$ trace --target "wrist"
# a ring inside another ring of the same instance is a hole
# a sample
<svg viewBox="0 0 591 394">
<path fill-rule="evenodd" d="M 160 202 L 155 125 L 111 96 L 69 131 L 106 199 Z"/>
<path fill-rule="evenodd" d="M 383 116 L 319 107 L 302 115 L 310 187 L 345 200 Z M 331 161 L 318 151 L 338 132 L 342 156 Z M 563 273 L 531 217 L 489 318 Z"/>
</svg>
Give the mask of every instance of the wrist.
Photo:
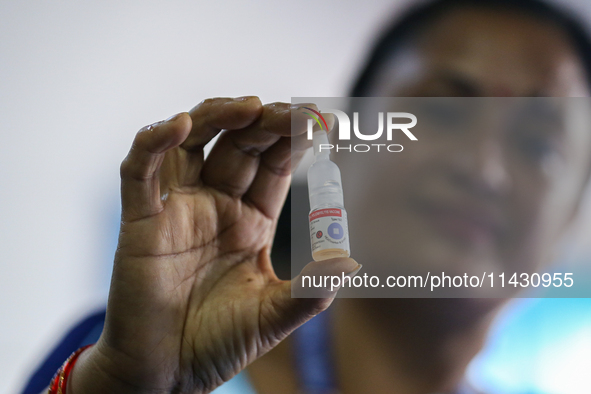
<svg viewBox="0 0 591 394">
<path fill-rule="evenodd" d="M 85 349 L 80 355 L 70 374 L 69 384 L 66 387 L 66 393 L 64 394 L 71 394 L 74 392 L 72 388 L 74 384 L 74 375 L 76 375 L 77 368 L 78 369 L 80 369 L 80 364 L 83 364 L 84 362 L 83 360 L 89 355 L 87 354 L 91 351 L 90 347 L 89 349 Z"/>
<path fill-rule="evenodd" d="M 103 354 L 98 345 L 87 349 L 81 353 L 71 372 L 69 381 L 66 387 L 66 394 L 102 394 L 106 393 L 127 394 L 169 394 L 171 390 L 158 390 L 136 386 L 127 382 L 116 375 L 110 372 L 109 362 Z"/>
<path fill-rule="evenodd" d="M 91 345 L 84 346 L 73 352 L 61 366 L 55 374 L 51 381 L 49 386 L 46 392 L 49 394 L 65 394 L 67 391 L 67 386 L 71 372 L 77 361 L 80 355 L 87 349 L 94 345 L 90 344 Z"/>
</svg>

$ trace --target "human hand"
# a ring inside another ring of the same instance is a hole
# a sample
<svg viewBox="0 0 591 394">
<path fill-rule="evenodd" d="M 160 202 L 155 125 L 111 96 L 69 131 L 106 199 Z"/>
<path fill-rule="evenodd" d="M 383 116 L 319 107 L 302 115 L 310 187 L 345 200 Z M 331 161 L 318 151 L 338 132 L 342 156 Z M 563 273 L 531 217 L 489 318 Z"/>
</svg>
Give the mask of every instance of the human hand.
<svg viewBox="0 0 591 394">
<path fill-rule="evenodd" d="M 278 218 L 289 189 L 291 172 L 309 144 L 305 139 L 305 117 L 283 102 L 263 106 L 256 96 L 235 99 L 221 98 L 205 100 L 190 111 L 139 130 L 127 157 L 122 164 L 122 220 L 103 334 L 97 344 L 83 354 L 73 374 L 71 393 L 87 393 L 98 387 L 116 392 L 185 393 L 206 393 L 214 389 L 271 349 L 296 328 L 331 304 L 333 294 L 328 292 L 321 298 L 291 298 L 291 283 L 277 279 L 270 262 L 270 251 Z M 302 275 L 338 275 L 355 271 L 359 265 L 352 259 L 342 258 L 307 264 Z M 224 129 L 206 160 L 202 147 Z"/>
</svg>

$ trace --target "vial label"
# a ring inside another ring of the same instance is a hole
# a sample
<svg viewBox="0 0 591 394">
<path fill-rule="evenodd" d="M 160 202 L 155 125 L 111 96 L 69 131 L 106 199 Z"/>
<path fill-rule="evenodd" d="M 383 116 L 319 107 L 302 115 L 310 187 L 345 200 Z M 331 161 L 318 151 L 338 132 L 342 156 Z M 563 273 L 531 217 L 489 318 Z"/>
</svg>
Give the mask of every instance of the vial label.
<svg viewBox="0 0 591 394">
<path fill-rule="evenodd" d="M 337 208 L 329 208 L 327 209 L 319 209 L 310 213 L 309 220 L 312 252 L 313 256 L 317 252 L 328 249 L 340 249 L 350 252 L 346 210 Z"/>
</svg>

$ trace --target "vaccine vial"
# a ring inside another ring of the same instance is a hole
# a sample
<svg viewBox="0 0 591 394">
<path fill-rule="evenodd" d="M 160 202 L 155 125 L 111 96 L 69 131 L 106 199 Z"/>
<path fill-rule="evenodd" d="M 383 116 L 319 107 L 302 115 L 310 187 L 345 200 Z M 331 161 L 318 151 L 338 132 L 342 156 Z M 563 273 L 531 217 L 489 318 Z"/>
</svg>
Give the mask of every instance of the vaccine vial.
<svg viewBox="0 0 591 394">
<path fill-rule="evenodd" d="M 311 210 L 309 216 L 309 222 L 312 256 L 315 261 L 319 261 L 337 257 L 350 257 L 350 249 L 347 216 L 344 206 L 343 192 L 340 171 L 337 165 L 330 160 L 327 132 L 323 130 L 313 132 L 313 140 L 315 161 L 308 170 L 308 189 Z"/>
</svg>

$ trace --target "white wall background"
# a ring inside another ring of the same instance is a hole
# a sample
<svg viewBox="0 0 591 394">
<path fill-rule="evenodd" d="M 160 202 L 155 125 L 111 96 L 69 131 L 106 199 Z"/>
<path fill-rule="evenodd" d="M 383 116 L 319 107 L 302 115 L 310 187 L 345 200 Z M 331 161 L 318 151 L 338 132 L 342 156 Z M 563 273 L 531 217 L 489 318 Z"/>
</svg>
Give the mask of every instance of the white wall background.
<svg viewBox="0 0 591 394">
<path fill-rule="evenodd" d="M 142 126 L 190 108 L 206 97 L 221 96 L 259 95 L 265 101 L 289 101 L 292 96 L 343 96 L 376 30 L 395 7 L 396 1 L 379 0 L 369 3 L 347 0 L 281 2 L 272 0 L 256 1 L 30 1 L 2 0 L 0 8 L 0 393 L 15 393 L 39 361 L 72 322 L 105 302 L 119 214 L 119 162 L 124 158 L 136 131 Z"/>
<path fill-rule="evenodd" d="M 72 322 L 105 302 L 119 214 L 119 164 L 125 155 L 136 131 L 142 126 L 190 108 L 206 97 L 219 96 L 259 95 L 265 101 L 290 101 L 291 96 L 336 96 L 345 94 L 371 40 L 401 1 L 393 0 L 301 0 L 296 2 L 223 0 L 219 1 L 28 1 L 2 0 L 0 8 L 0 392 L 15 393 L 46 352 Z"/>
</svg>

